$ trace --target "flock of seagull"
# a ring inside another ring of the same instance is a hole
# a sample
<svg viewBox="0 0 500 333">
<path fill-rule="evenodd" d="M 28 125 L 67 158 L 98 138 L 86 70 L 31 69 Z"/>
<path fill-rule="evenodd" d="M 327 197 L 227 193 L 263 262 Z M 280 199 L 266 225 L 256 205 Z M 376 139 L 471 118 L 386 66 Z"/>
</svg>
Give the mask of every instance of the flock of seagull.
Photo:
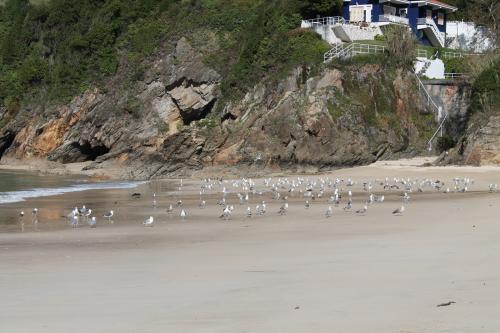
<svg viewBox="0 0 500 333">
<path fill-rule="evenodd" d="M 264 179 L 260 185 L 250 178 L 243 178 L 236 180 L 225 180 L 221 178 L 209 179 L 203 179 L 200 187 L 198 208 L 203 209 L 207 206 L 208 194 L 220 195 L 217 205 L 221 206 L 222 212 L 219 217 L 223 220 L 230 220 L 235 210 L 234 204 L 229 204 L 231 193 L 235 194 L 235 198 L 240 205 L 247 206 L 244 210 L 244 216 L 250 218 L 255 215 L 264 215 L 267 211 L 267 202 L 261 197 L 270 196 L 272 200 L 281 204 L 277 214 L 286 215 L 289 208 L 289 198 L 295 197 L 302 201 L 305 209 L 309 209 L 313 202 L 322 202 L 328 204 L 323 216 L 330 219 L 333 215 L 333 208 L 342 205 L 345 212 L 352 212 L 358 215 L 365 215 L 372 204 L 383 203 L 387 192 L 397 193 L 401 199 L 401 205 L 396 209 L 392 211 L 392 215 L 403 215 L 411 198 L 410 194 L 414 192 L 424 192 L 429 191 L 447 193 L 455 192 L 460 193 L 468 192 L 475 181 L 469 178 L 454 178 L 451 183 L 451 187 L 440 180 L 424 179 L 394 178 L 377 179 L 358 183 L 350 178 L 344 179 L 317 178 L 313 179 L 301 177 L 268 178 Z M 84 205 L 80 208 L 76 207 L 66 216 L 69 225 L 76 229 L 83 222 L 94 229 L 97 225 L 97 219 L 92 209 Z M 364 199 L 358 209 L 353 209 L 353 190 L 356 185 L 361 185 Z M 183 221 L 188 215 L 188 210 L 184 207 L 181 199 L 177 199 L 175 206 L 180 211 L 179 215 Z M 39 210 L 35 207 L 32 211 L 32 223 L 37 231 Z M 107 220 L 109 224 L 113 224 L 114 210 L 109 210 L 101 216 Z M 154 216 L 149 216 L 141 223 L 146 227 L 152 227 L 155 222 Z M 21 231 L 24 231 L 24 222 L 25 214 L 23 210 L 19 215 L 19 222 L 21 226 Z M 152 194 L 152 208 L 158 208 L 156 192 Z M 489 192 L 496 192 L 499 185 L 491 183 L 489 187 Z M 174 205 L 170 204 L 165 211 L 170 215 L 174 214 Z M 249 203 L 256 198 L 258 203 L 253 211 Z M 183 191 L 183 183 L 182 178 L 176 196 Z M 137 192 L 131 195 L 134 199 L 141 198 L 142 194 Z"/>
</svg>

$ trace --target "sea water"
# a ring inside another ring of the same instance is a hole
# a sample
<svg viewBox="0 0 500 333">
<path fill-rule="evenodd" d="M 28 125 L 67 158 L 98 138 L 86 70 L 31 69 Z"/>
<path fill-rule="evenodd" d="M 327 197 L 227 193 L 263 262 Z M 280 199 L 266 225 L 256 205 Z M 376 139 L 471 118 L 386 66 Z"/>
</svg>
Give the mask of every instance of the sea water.
<svg viewBox="0 0 500 333">
<path fill-rule="evenodd" d="M 24 201 L 29 198 L 43 197 L 87 190 L 106 189 L 134 188 L 140 183 L 136 182 L 125 182 L 121 181 L 113 182 L 109 181 L 105 182 L 92 182 L 85 178 L 76 176 L 44 175 L 26 172 L 14 171 L 8 171 L 0 170 L 0 205 L 3 204 Z"/>
</svg>

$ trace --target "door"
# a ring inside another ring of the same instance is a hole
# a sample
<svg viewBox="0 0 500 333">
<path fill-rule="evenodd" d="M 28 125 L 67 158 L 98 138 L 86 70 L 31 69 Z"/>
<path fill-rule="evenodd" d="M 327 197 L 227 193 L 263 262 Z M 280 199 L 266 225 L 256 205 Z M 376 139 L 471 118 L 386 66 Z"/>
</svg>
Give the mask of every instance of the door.
<svg viewBox="0 0 500 333">
<path fill-rule="evenodd" d="M 373 6 L 371 5 L 354 5 L 349 7 L 350 15 L 349 21 L 354 22 L 361 22 L 363 21 L 369 22 L 373 21 L 371 15 Z"/>
<path fill-rule="evenodd" d="M 358 22 L 363 21 L 364 15 L 364 7 L 352 6 L 350 8 L 350 21 L 353 22 Z"/>
</svg>

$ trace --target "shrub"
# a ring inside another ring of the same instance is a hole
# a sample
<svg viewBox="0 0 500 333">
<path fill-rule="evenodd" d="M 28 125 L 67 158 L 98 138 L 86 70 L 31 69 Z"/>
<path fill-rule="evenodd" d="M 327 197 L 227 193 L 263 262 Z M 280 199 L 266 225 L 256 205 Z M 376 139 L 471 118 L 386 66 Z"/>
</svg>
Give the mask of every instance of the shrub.
<svg viewBox="0 0 500 333">
<path fill-rule="evenodd" d="M 438 138 L 436 148 L 440 153 L 448 150 L 452 148 L 456 145 L 456 141 L 447 135 L 445 135 L 443 136 Z"/>
<path fill-rule="evenodd" d="M 443 61 L 445 66 L 445 72 L 448 73 L 461 73 L 465 72 L 465 68 L 466 64 L 464 60 L 464 58 L 442 58 Z"/>
</svg>

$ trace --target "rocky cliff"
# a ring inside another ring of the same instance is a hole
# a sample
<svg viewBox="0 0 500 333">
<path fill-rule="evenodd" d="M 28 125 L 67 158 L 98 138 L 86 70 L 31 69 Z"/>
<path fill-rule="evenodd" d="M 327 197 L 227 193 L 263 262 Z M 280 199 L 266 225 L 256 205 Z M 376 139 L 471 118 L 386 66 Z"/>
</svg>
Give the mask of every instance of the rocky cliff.
<svg viewBox="0 0 500 333">
<path fill-rule="evenodd" d="M 90 169 L 118 165 L 123 168 L 123 177 L 136 178 L 187 175 L 195 170 L 211 166 L 256 166 L 258 170 L 272 169 L 315 170 L 370 163 L 378 159 L 418 154 L 425 150 L 425 143 L 436 125 L 432 116 L 420 105 L 418 93 L 412 76 L 404 71 L 384 68 L 377 64 L 348 64 L 340 66 L 322 67 L 313 74 L 307 66 L 296 68 L 283 78 L 258 84 L 248 91 L 242 99 L 224 99 L 220 89 L 223 79 L 216 71 L 205 64 L 202 57 L 185 38 L 181 38 L 168 52 L 164 52 L 144 66 L 144 72 L 133 82 L 124 80 L 120 71 L 101 88 L 92 87 L 65 105 L 24 105 L 18 115 L 1 115 L 5 124 L 0 133 L 0 156 L 22 159 L 43 158 L 64 163 L 94 160 Z"/>
<path fill-rule="evenodd" d="M 500 113 L 489 115 L 483 115 L 474 119 L 471 123 L 465 134 L 460 139 L 456 147 L 445 153 L 435 162 L 442 165 L 451 164 L 464 164 L 480 166 L 483 165 L 500 165 Z"/>
</svg>

